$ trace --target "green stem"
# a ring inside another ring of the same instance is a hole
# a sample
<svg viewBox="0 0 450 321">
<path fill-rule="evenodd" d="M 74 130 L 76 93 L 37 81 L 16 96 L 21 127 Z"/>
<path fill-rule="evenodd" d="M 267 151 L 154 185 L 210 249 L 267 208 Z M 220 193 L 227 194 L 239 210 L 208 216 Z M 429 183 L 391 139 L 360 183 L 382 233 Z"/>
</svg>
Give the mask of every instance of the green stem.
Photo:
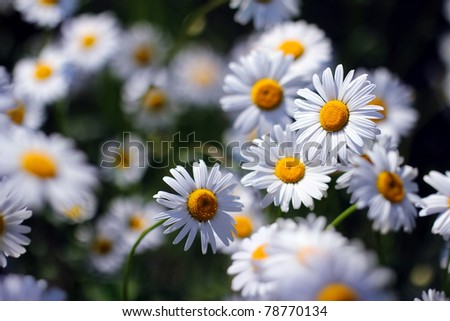
<svg viewBox="0 0 450 321">
<path fill-rule="evenodd" d="M 375 231 L 373 231 L 374 239 L 374 243 L 376 252 L 378 256 L 379 263 L 383 265 L 384 263 L 385 265 L 385 258 L 383 252 L 383 248 L 382 244 L 381 235 L 379 232 Z"/>
<path fill-rule="evenodd" d="M 335 227 L 338 225 L 349 216 L 357 210 L 356 204 L 354 204 L 348 208 L 340 214 L 328 225 L 328 228 Z"/>
<path fill-rule="evenodd" d="M 123 283 L 123 296 L 124 300 L 128 300 L 128 286 L 130 271 L 131 271 L 132 261 L 136 250 L 140 243 L 145 237 L 148 234 L 156 228 L 163 224 L 166 220 L 161 220 L 156 223 L 145 230 L 144 230 L 134 244 L 128 256 L 125 268 Z"/>
<path fill-rule="evenodd" d="M 450 264 L 450 249 L 448 249 L 447 258 L 447 263 L 445 268 L 443 271 L 444 274 L 443 275 L 441 288 L 442 290 L 443 291 L 448 294 L 447 292 L 448 288 L 448 279 Z"/>
</svg>

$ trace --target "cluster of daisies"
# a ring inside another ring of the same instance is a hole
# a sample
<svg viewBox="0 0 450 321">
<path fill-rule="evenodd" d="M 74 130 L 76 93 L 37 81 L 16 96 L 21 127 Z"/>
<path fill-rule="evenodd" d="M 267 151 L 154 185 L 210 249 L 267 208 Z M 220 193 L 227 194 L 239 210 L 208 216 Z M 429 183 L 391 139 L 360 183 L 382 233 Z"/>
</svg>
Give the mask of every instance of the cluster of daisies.
<svg viewBox="0 0 450 321">
<path fill-rule="evenodd" d="M 365 210 L 374 230 L 382 233 L 415 230 L 418 216 L 438 214 L 431 232 L 450 240 L 450 173 L 430 172 L 423 178 L 437 193 L 424 198 L 418 197 L 417 169 L 404 164 L 397 146 L 413 129 L 419 115 L 413 107 L 413 91 L 387 68 L 347 70 L 333 60 L 333 46 L 323 30 L 303 20 L 289 21 L 300 13 L 300 0 L 231 0 L 228 5 L 236 11 L 235 20 L 244 25 L 252 19 L 257 32 L 236 44 L 228 58 L 205 44 L 191 43 L 178 50 L 166 32 L 148 22 L 138 22 L 124 29 L 112 12 L 74 15 L 79 4 L 77 0 L 11 0 L 0 5 L 15 8 L 26 22 L 51 30 L 54 36 L 33 53 L 17 61 L 12 71 L 0 68 L 0 226 L 0 267 L 5 268 L 9 260 L 23 255 L 30 240 L 26 219 L 49 212 L 57 219 L 82 226 L 76 231 L 76 238 L 86 251 L 91 268 L 101 275 L 117 275 L 136 241 L 153 226 L 163 225 L 145 236 L 135 251 L 155 250 L 164 243 L 164 235 L 177 231 L 174 245 L 185 239 L 184 250 L 191 249 L 199 233 L 201 252 L 219 252 L 230 256 L 231 289 L 245 299 L 260 300 L 384 300 L 396 298 L 391 286 L 395 277 L 392 271 L 378 265 L 376 257 L 360 241 L 350 240 L 335 230 L 325 217 L 311 213 L 305 218 L 272 220 L 267 208 L 279 209 L 278 216 L 304 208 L 314 211 L 314 205 L 326 197 L 333 175 L 339 175 L 334 188 L 347 190 L 353 209 Z M 129 142 L 145 145 L 144 137 L 172 131 L 176 120 L 186 108 L 221 108 L 233 123 L 223 140 L 240 142 L 239 167 L 232 170 L 216 164 L 210 168 L 202 159 L 192 163 L 192 170 L 177 165 L 163 180 L 172 191 L 161 190 L 149 200 L 141 195 L 121 196 L 110 201 L 103 215 L 97 216 L 98 191 L 106 181 L 122 191 L 143 181 L 148 160 L 138 149 L 120 145 L 113 153 L 100 155 L 98 165 L 92 165 L 85 152 L 77 147 L 75 138 L 58 133 L 47 134 L 40 130 L 49 114 L 64 111 L 73 96 L 86 91 L 108 69 L 122 84 L 121 103 L 123 115 L 133 124 Z M 0 279 L 0 299 L 58 300 L 67 297 L 61 290 L 48 288 L 46 281 L 8 273 Z M 423 293 L 422 300 L 447 300 L 445 293 L 430 289 Z"/>
</svg>

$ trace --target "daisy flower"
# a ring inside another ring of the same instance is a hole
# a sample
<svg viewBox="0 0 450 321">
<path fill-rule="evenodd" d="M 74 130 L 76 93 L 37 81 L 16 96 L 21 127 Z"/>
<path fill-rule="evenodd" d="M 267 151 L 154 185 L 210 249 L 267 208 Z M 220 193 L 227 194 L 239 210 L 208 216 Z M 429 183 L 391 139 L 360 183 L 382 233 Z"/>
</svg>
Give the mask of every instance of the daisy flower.
<svg viewBox="0 0 450 321">
<path fill-rule="evenodd" d="M 45 47 L 37 58 L 27 58 L 20 61 L 16 64 L 13 72 L 15 93 L 20 97 L 26 97 L 32 100 L 36 100 L 43 104 L 49 104 L 58 100 L 66 96 L 68 92 L 70 80 L 70 72 L 67 61 L 64 54 L 58 49 L 54 47 Z"/>
<path fill-rule="evenodd" d="M 111 204 L 108 211 L 108 218 L 118 226 L 121 231 L 122 237 L 128 248 L 131 249 L 133 245 L 144 230 L 156 223 L 155 218 L 156 215 L 164 211 L 164 208 L 153 202 L 146 203 L 143 199 L 136 197 L 130 198 L 122 198 L 114 200 Z M 158 231 L 151 233 L 144 238 L 137 249 L 137 253 L 141 253 L 149 249 L 154 249 L 161 245 L 163 240 L 161 231 L 159 226 Z"/>
<path fill-rule="evenodd" d="M 280 126 L 276 125 L 270 135 L 265 135 L 262 140 L 255 140 L 256 146 L 249 146 L 248 151 L 254 158 L 241 165 L 243 169 L 253 171 L 244 176 L 241 181 L 244 186 L 252 186 L 257 189 L 266 189 L 267 193 L 261 203 L 262 207 L 266 207 L 273 202 L 275 206 L 280 206 L 283 212 L 288 212 L 291 202 L 294 209 L 298 209 L 303 205 L 310 208 L 314 206 L 313 199 L 319 200 L 325 195 L 328 188 L 328 184 L 331 179 L 328 175 L 334 171 L 333 167 L 323 166 L 318 166 L 314 160 L 309 160 L 306 156 L 306 149 L 305 144 L 298 142 L 296 134 L 288 125 L 284 132 Z"/>
<path fill-rule="evenodd" d="M 197 106 L 203 106 L 217 103 L 223 92 L 221 88 L 224 73 L 226 68 L 224 60 L 218 53 L 207 47 L 198 45 L 191 45 L 178 53 L 172 62 L 170 67 L 171 71 L 172 87 L 174 94 L 180 102 Z"/>
<path fill-rule="evenodd" d="M 119 35 L 120 33 L 116 19 L 114 16 L 108 13 L 103 13 L 96 15 L 84 14 L 64 23 L 62 27 L 62 39 L 66 54 L 72 63 L 84 72 L 92 73 L 97 71 L 103 67 L 117 50 L 119 46 Z"/>
<path fill-rule="evenodd" d="M 433 214 L 440 214 L 432 226 L 432 233 L 442 235 L 446 240 L 450 239 L 450 171 L 447 171 L 445 175 L 435 171 L 431 171 L 429 174 L 424 176 L 423 180 L 439 192 L 422 199 L 418 205 L 423 209 L 419 212 L 419 216 L 425 216 Z"/>
<path fill-rule="evenodd" d="M 254 29 L 268 29 L 281 22 L 290 19 L 295 16 L 297 16 L 300 12 L 299 8 L 300 4 L 300 0 L 275 0 L 277 1 L 269 0 L 230 0 L 230 8 L 234 9 L 238 8 L 234 17 L 235 21 L 241 24 L 245 25 L 253 18 Z"/>
<path fill-rule="evenodd" d="M 162 72 L 157 73 L 147 72 L 142 72 L 134 75 L 125 83 L 122 94 L 122 98 L 123 102 L 122 106 L 124 111 L 132 117 L 136 126 L 146 132 L 150 132 L 156 128 L 166 128 L 172 123 L 174 108 L 173 96 L 169 85 L 169 80 L 166 73 Z"/>
<path fill-rule="evenodd" d="M 30 227 L 22 225 L 23 221 L 31 217 L 32 213 L 30 210 L 27 210 L 24 204 L 23 199 L 18 192 L 19 190 L 19 186 L 13 184 L 13 182 L 3 179 L 0 183 L 0 266 L 4 268 L 7 264 L 7 257 L 12 257 L 17 258 L 26 252 L 24 246 L 30 244 L 30 239 L 23 235 L 31 231 Z M 0 297 L 2 292 L 0 290 Z"/>
<path fill-rule="evenodd" d="M 380 119 L 374 119 L 382 134 L 391 136 L 397 142 L 403 137 L 407 136 L 411 131 L 415 124 L 418 118 L 418 112 L 412 108 L 413 96 L 412 89 L 401 83 L 400 79 L 385 68 L 380 68 L 368 73 L 368 80 L 376 85 L 373 91 L 375 97 L 369 104 L 383 107 L 382 113 L 384 118 Z"/>
<path fill-rule="evenodd" d="M 232 256 L 232 263 L 226 272 L 233 277 L 231 287 L 233 291 L 240 291 L 242 297 L 254 300 L 270 300 L 272 297 L 272 293 L 276 285 L 275 282 L 265 280 L 263 270 L 264 263 L 268 258 L 267 248 L 271 243 L 271 237 L 277 227 L 275 223 L 269 226 L 263 226 L 256 232 L 248 238 L 244 239 L 237 250 Z"/>
<path fill-rule="evenodd" d="M 8 176 L 11 182 L 20 186 L 20 191 L 23 195 L 29 208 L 41 209 L 47 200 L 51 202 L 70 196 L 78 195 L 83 192 L 90 192 L 97 184 L 96 170 L 86 162 L 86 156 L 81 152 L 75 149 L 73 141 L 56 134 L 48 136 L 40 132 L 32 132 L 24 131 L 12 138 L 8 138 L 8 142 L 3 142 L 0 152 L 0 175 Z"/>
<path fill-rule="evenodd" d="M 0 301 L 60 301 L 65 300 L 66 296 L 65 292 L 57 288 L 49 288 L 47 280 L 36 280 L 33 276 L 29 275 L 8 274 L 0 277 Z"/>
<path fill-rule="evenodd" d="M 66 222 L 78 224 L 87 221 L 91 219 L 95 216 L 97 205 L 97 201 L 95 197 L 92 193 L 85 192 L 78 195 L 70 195 L 53 200 L 52 199 L 51 205 L 56 217 Z"/>
<path fill-rule="evenodd" d="M 420 298 L 415 298 L 414 301 L 448 301 L 450 300 L 447 296 L 446 298 L 445 292 L 441 291 L 438 291 L 434 289 L 430 289 L 427 291 L 423 291 L 422 293 L 422 297 Z"/>
<path fill-rule="evenodd" d="M 332 56 L 332 48 L 330 40 L 326 36 L 324 32 L 315 25 L 306 23 L 305 21 L 299 21 L 295 22 L 287 22 L 276 26 L 272 29 L 261 36 L 257 43 L 258 48 L 263 48 L 271 50 L 280 50 L 286 55 L 291 55 L 294 59 L 291 70 L 300 76 L 307 77 L 309 80 L 313 75 L 321 70 L 331 62 Z"/>
<path fill-rule="evenodd" d="M 417 169 L 411 167 L 407 165 L 401 166 L 402 159 L 399 155 L 398 151 L 387 151 L 381 146 L 375 145 L 373 149 L 367 152 L 368 159 L 364 158 L 360 158 L 358 165 L 352 169 L 351 179 L 348 192 L 352 192 L 351 202 L 356 204 L 359 209 L 369 207 L 368 217 L 374 221 L 373 228 L 383 233 L 390 231 L 397 231 L 402 228 L 404 231 L 409 232 L 415 227 L 415 219 L 417 215 L 415 204 L 420 201 L 420 197 L 416 194 L 418 190 L 417 184 L 413 182 L 417 175 Z"/>
<path fill-rule="evenodd" d="M 154 196 L 158 203 L 170 209 L 156 216 L 156 220 L 166 220 L 163 225 L 169 227 L 164 231 L 165 235 L 181 228 L 181 230 L 173 243 L 178 244 L 184 237 L 188 236 L 184 248 L 185 252 L 190 248 L 199 229 L 200 230 L 202 251 L 205 255 L 209 243 L 215 254 L 217 247 L 215 239 L 216 235 L 226 247 L 233 239 L 233 233 L 236 233 L 234 220 L 227 212 L 239 212 L 242 208 L 242 204 L 238 202 L 238 198 L 231 193 L 236 184 L 232 182 L 233 174 L 229 173 L 224 175 L 220 172 L 220 168 L 217 163 L 209 171 L 203 160 L 193 163 L 193 179 L 185 169 L 180 166 L 170 170 L 173 177 L 164 177 L 163 179 L 177 194 L 160 191 Z"/>
<path fill-rule="evenodd" d="M 292 128 L 300 132 L 298 139 L 301 142 L 307 141 L 316 143 L 318 152 L 322 163 L 335 165 L 339 163 L 344 165 L 348 165 L 348 150 L 359 154 L 363 153 L 364 139 L 373 140 L 380 132 L 376 125 L 371 119 L 377 119 L 383 116 L 376 111 L 382 110 L 381 106 L 369 105 L 375 96 L 370 94 L 375 86 L 366 80 L 367 75 L 363 75 L 353 79 L 354 70 L 350 71 L 344 79 L 344 73 L 342 65 L 336 67 L 334 78 L 330 67 L 323 72 L 321 81 L 316 73 L 313 77 L 313 84 L 317 93 L 307 88 L 298 90 L 298 95 L 302 98 L 295 100 L 298 109 L 294 112 L 295 121 Z"/>
<path fill-rule="evenodd" d="M 112 60 L 112 64 L 113 70 L 120 78 L 125 79 L 139 72 L 146 71 L 152 68 L 157 67 L 163 62 L 168 52 L 168 45 L 167 36 L 162 33 L 157 27 L 147 23 L 136 23 L 127 31 L 122 34 L 120 43 L 122 43 L 118 51 L 114 56 Z"/>
<path fill-rule="evenodd" d="M 21 13 L 24 20 L 30 23 L 33 23 L 41 27 L 56 27 L 60 22 L 73 13 L 79 0 L 14 0 L 14 4 L 17 11 Z"/>
<path fill-rule="evenodd" d="M 258 131 L 259 135 L 264 134 L 271 130 L 272 126 L 276 124 L 285 125 L 292 123 L 292 117 L 294 113 L 295 106 L 294 101 L 296 91 L 304 83 L 301 78 L 297 77 L 290 72 L 290 68 L 293 58 L 292 56 L 286 56 L 281 52 L 252 51 L 249 55 L 242 58 L 239 63 L 232 62 L 229 66 L 233 73 L 226 76 L 224 82 L 224 91 L 228 94 L 219 100 L 223 109 L 228 112 L 242 111 L 234 123 L 234 128 L 245 134 L 251 132 L 255 127 Z"/>
</svg>

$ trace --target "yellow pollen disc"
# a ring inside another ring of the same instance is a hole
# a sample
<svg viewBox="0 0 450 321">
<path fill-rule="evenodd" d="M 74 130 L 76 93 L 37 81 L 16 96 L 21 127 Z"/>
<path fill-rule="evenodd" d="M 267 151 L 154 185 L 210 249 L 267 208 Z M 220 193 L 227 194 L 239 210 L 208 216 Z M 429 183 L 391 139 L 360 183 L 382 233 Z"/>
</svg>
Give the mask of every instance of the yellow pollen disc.
<svg viewBox="0 0 450 321">
<path fill-rule="evenodd" d="M 263 110 L 271 110 L 277 108 L 281 102 L 283 98 L 283 90 L 281 86 L 274 79 L 264 78 L 257 81 L 253 86 L 251 93 L 252 100 L 254 104 L 258 107 Z"/>
<path fill-rule="evenodd" d="M 297 257 L 299 261 L 303 264 L 304 264 L 307 262 L 308 258 L 317 253 L 317 248 L 310 246 L 307 246 L 303 247 L 297 251 Z"/>
<path fill-rule="evenodd" d="M 450 196 L 448 199 L 448 206 L 450 209 Z"/>
<path fill-rule="evenodd" d="M 326 103 L 322 108 L 320 112 L 320 122 L 323 129 L 329 132 L 335 132 L 341 130 L 348 122 L 349 118 L 349 114 L 348 107 L 342 102 L 338 100 L 331 100 Z"/>
<path fill-rule="evenodd" d="M 6 224 L 4 221 L 4 218 L 2 214 L 0 212 L 0 236 L 2 236 L 5 231 L 6 227 L 5 228 Z"/>
<path fill-rule="evenodd" d="M 22 103 L 18 103 L 17 106 L 6 111 L 6 115 L 9 117 L 12 122 L 18 125 L 20 125 L 23 123 L 25 116 L 25 107 Z"/>
<path fill-rule="evenodd" d="M 57 167 L 52 157 L 46 154 L 39 151 L 30 151 L 22 154 L 21 164 L 23 169 L 29 173 L 41 179 L 47 179 L 55 177 L 57 174 Z"/>
<path fill-rule="evenodd" d="M 377 188 L 380 193 L 389 201 L 393 203 L 397 203 L 401 202 L 404 198 L 405 194 L 403 183 L 400 177 L 394 173 L 385 171 L 378 174 L 377 181 Z"/>
<path fill-rule="evenodd" d="M 166 102 L 166 96 L 164 91 L 160 89 L 153 87 L 151 87 L 143 97 L 142 100 L 142 104 L 145 109 L 152 111 L 160 111 L 164 106 Z"/>
<path fill-rule="evenodd" d="M 276 163 L 275 170 L 275 174 L 279 179 L 285 183 L 296 183 L 304 177 L 305 173 L 305 165 L 299 160 L 295 158 L 291 157 L 287 157 L 280 160 Z"/>
<path fill-rule="evenodd" d="M 252 259 L 255 260 L 263 260 L 267 258 L 268 256 L 266 252 L 266 250 L 267 244 L 265 243 L 256 248 L 252 254 Z"/>
<path fill-rule="evenodd" d="M 92 47 L 96 44 L 97 40 L 95 35 L 89 34 L 87 35 L 85 35 L 81 40 L 81 44 L 83 48 L 88 49 Z"/>
<path fill-rule="evenodd" d="M 253 224 L 251 219 L 247 216 L 234 216 L 234 217 L 236 224 L 235 229 L 236 227 L 236 233 L 238 238 L 244 238 L 248 237 L 252 234 L 253 230 Z"/>
<path fill-rule="evenodd" d="M 285 55 L 291 55 L 296 59 L 297 59 L 303 55 L 304 51 L 304 46 L 299 41 L 295 40 L 288 40 L 284 42 L 278 47 L 278 49 L 283 51 Z"/>
<path fill-rule="evenodd" d="M 83 208 L 79 205 L 76 205 L 64 211 L 64 213 L 68 218 L 73 220 L 77 220 L 81 217 L 83 212 Z"/>
<path fill-rule="evenodd" d="M 131 216 L 128 223 L 130 228 L 135 231 L 139 231 L 143 229 L 145 226 L 145 221 L 140 215 L 136 214 L 136 215 Z"/>
<path fill-rule="evenodd" d="M 137 64 L 143 66 L 147 65 L 151 62 L 152 58 L 152 52 L 149 47 L 141 46 L 142 47 L 138 47 L 134 52 L 134 58 Z"/>
<path fill-rule="evenodd" d="M 59 0 L 39 0 L 39 3 L 43 5 L 52 6 L 57 5 L 59 2 Z"/>
<path fill-rule="evenodd" d="M 44 63 L 37 63 L 35 70 L 35 78 L 40 81 L 46 80 L 47 79 L 51 76 L 53 72 L 52 68 L 48 65 Z"/>
<path fill-rule="evenodd" d="M 126 169 L 130 167 L 131 162 L 131 158 L 129 153 L 127 153 L 123 150 L 121 150 L 115 161 L 115 166 L 119 168 L 120 169 Z"/>
<path fill-rule="evenodd" d="M 112 248 L 113 248 L 113 244 L 111 240 L 103 238 L 98 238 L 100 239 L 96 239 L 93 245 L 93 251 L 100 255 L 105 255 L 111 252 Z"/>
<path fill-rule="evenodd" d="M 347 285 L 339 283 L 332 283 L 321 289 L 317 296 L 315 300 L 322 301 L 357 301 L 358 297 L 355 291 Z"/>
<path fill-rule="evenodd" d="M 216 196 L 209 190 L 205 189 L 197 189 L 189 195 L 187 203 L 187 208 L 190 215 L 197 220 L 201 222 L 210 220 L 214 217 L 218 209 L 218 204 Z"/>
<path fill-rule="evenodd" d="M 213 83 L 215 77 L 215 73 L 208 67 L 207 67 L 197 70 L 193 75 L 193 79 L 194 83 L 201 87 L 207 87 Z"/>
<path fill-rule="evenodd" d="M 384 117 L 385 118 L 377 119 L 372 119 L 372 121 L 377 122 L 383 121 L 387 116 L 387 108 L 386 104 L 384 100 L 378 97 L 376 97 L 368 104 L 371 105 L 375 105 L 383 107 L 383 110 L 379 111 L 378 112 L 382 114 Z"/>
</svg>

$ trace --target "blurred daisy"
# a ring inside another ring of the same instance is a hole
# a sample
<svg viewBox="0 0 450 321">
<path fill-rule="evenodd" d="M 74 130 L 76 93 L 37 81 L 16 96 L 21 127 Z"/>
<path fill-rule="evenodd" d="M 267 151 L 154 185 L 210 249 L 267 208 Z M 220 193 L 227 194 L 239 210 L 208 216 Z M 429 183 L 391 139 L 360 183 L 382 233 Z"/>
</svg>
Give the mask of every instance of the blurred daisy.
<svg viewBox="0 0 450 321">
<path fill-rule="evenodd" d="M 3 179 L 0 183 L 0 266 L 4 268 L 7 264 L 7 257 L 12 257 L 17 258 L 26 252 L 24 247 L 30 243 L 30 239 L 23 235 L 31 231 L 30 227 L 22 225 L 23 221 L 31 217 L 32 213 L 31 211 L 26 209 L 25 203 L 23 202 L 23 198 L 18 192 L 21 186 L 14 185 L 13 182 Z M 2 292 L 0 290 L 0 298 Z"/>
<path fill-rule="evenodd" d="M 172 123 L 174 110 L 173 94 L 169 88 L 169 81 L 166 73 L 162 72 L 157 73 L 145 72 L 134 74 L 125 84 L 122 95 L 123 104 L 122 104 L 124 111 L 132 116 L 134 121 L 134 125 L 146 132 L 151 132 L 158 128 L 165 128 Z"/>
<path fill-rule="evenodd" d="M 450 239 L 450 171 L 447 171 L 445 175 L 435 171 L 431 171 L 429 174 L 424 176 L 423 180 L 439 192 L 422 199 L 418 205 L 423 209 L 419 212 L 419 216 L 425 216 L 433 214 L 439 214 L 438 217 L 434 223 L 432 228 L 432 232 L 443 236 L 446 240 Z"/>
<path fill-rule="evenodd" d="M 3 142 L 0 152 L 0 175 L 7 175 L 12 183 L 19 185 L 28 206 L 33 209 L 41 209 L 46 201 L 54 201 L 85 192 L 91 191 L 97 184 L 96 170 L 86 162 L 86 156 L 81 152 L 75 149 L 73 141 L 56 134 L 49 136 L 39 132 L 21 132 L 12 138 L 8 138 L 8 143 Z"/>
<path fill-rule="evenodd" d="M 402 228 L 404 231 L 409 232 L 415 227 L 415 219 L 417 215 L 415 204 L 420 201 L 420 197 L 416 194 L 418 190 L 417 184 L 413 182 L 417 175 L 417 170 L 407 165 L 401 166 L 402 159 L 399 155 L 398 151 L 387 151 L 381 146 L 375 145 L 373 149 L 367 152 L 368 159 L 364 158 L 360 158 L 359 164 L 352 169 L 351 179 L 349 189 L 352 193 L 351 202 L 356 204 L 358 208 L 362 208 L 369 207 L 368 217 L 374 221 L 373 226 L 374 230 L 378 230 L 382 233 L 386 233 L 389 231 L 397 231 Z"/>
<path fill-rule="evenodd" d="M 268 258 L 267 248 L 271 243 L 271 238 L 276 228 L 276 223 L 269 226 L 264 226 L 248 238 L 244 239 L 240 245 L 239 249 L 232 256 L 232 263 L 226 272 L 233 277 L 231 287 L 233 291 L 240 291 L 242 297 L 254 300 L 270 300 L 272 297 L 272 293 L 276 285 L 275 282 L 265 280 L 263 272 L 264 263 Z"/>
<path fill-rule="evenodd" d="M 156 215 L 164 211 L 164 208 L 153 202 L 146 203 L 143 199 L 136 197 L 131 198 L 121 198 L 113 201 L 108 210 L 109 218 L 112 222 L 119 227 L 124 241 L 129 250 L 130 249 L 144 230 L 156 223 L 155 219 Z M 154 249 L 160 246 L 163 240 L 162 235 L 162 229 L 158 226 L 158 231 L 151 233 L 144 238 L 137 249 L 137 253 L 141 253 L 146 250 L 150 249 Z"/>
<path fill-rule="evenodd" d="M 254 29 L 268 29 L 281 22 L 292 18 L 300 13 L 299 8 L 300 4 L 300 0 L 275 0 L 277 1 L 269 0 L 230 0 L 230 8 L 238 10 L 234 17 L 235 21 L 243 25 L 248 23 L 253 18 Z"/>
<path fill-rule="evenodd" d="M 15 8 L 21 13 L 24 20 L 42 27 L 54 27 L 67 17 L 71 15 L 77 6 L 78 0 L 14 0 Z"/>
<path fill-rule="evenodd" d="M 95 215 L 97 207 L 97 201 L 95 197 L 92 193 L 81 193 L 78 195 L 69 195 L 66 197 L 53 200 L 51 202 L 52 207 L 56 215 L 56 217 L 64 221 L 72 223 L 81 223 L 92 219 Z"/>
<path fill-rule="evenodd" d="M 364 139 L 373 140 L 380 132 L 376 125 L 371 119 L 377 119 L 383 116 L 376 111 L 382 110 L 382 106 L 368 105 L 376 97 L 370 94 L 375 86 L 366 80 L 366 74 L 353 79 L 354 70 L 350 71 L 344 79 L 344 73 L 342 65 L 336 67 L 334 78 L 330 67 L 322 73 L 322 81 L 316 73 L 313 77 L 313 84 L 317 92 L 316 93 L 307 88 L 298 90 L 298 95 L 302 98 L 294 100 L 297 106 L 294 116 L 296 120 L 292 126 L 293 130 L 300 130 L 298 140 L 302 142 L 306 141 L 318 144 L 316 151 L 320 155 L 321 163 L 326 164 L 330 163 L 334 165 L 339 164 L 348 165 L 348 150 L 359 154 L 363 153 Z"/>
<path fill-rule="evenodd" d="M 61 31 L 66 55 L 72 63 L 83 71 L 88 73 L 95 72 L 102 68 L 117 51 L 119 44 L 119 28 L 115 17 L 108 13 L 102 13 L 97 15 L 84 14 L 64 23 Z"/>
<path fill-rule="evenodd" d="M 38 101 L 33 100 L 28 98 L 21 99 L 23 100 L 15 99 L 15 106 L 7 107 L 0 102 L 0 122 L 2 129 L 10 129 L 25 128 L 35 130 L 41 127 L 45 119 L 45 106 Z"/>
<path fill-rule="evenodd" d="M 422 297 L 420 298 L 415 298 L 414 301 L 448 301 L 450 300 L 447 296 L 446 298 L 445 292 L 441 291 L 438 291 L 434 289 L 430 289 L 427 291 L 423 291 L 422 293 Z"/>
<path fill-rule="evenodd" d="M 418 112 L 412 108 L 413 94 L 412 89 L 401 83 L 400 79 L 384 68 L 379 68 L 368 74 L 368 80 L 372 82 L 376 85 L 373 92 L 375 97 L 369 104 L 383 107 L 382 113 L 384 118 L 380 119 L 374 119 L 382 134 L 391 136 L 397 142 L 403 137 L 407 136 L 411 131 L 415 124 L 418 118 Z"/>
<path fill-rule="evenodd" d="M 315 25 L 306 23 L 305 21 L 299 21 L 297 22 L 287 22 L 277 26 L 262 35 L 257 43 L 258 48 L 265 48 L 271 50 L 280 50 L 286 55 L 291 55 L 294 59 L 291 70 L 300 76 L 306 77 L 309 79 L 316 73 L 320 71 L 331 62 L 332 56 L 332 48 L 330 40 L 326 36 L 324 32 Z"/>
<path fill-rule="evenodd" d="M 57 288 L 49 288 L 47 281 L 42 279 L 38 280 L 29 275 L 8 274 L 0 277 L 0 301 L 60 301 L 65 300 L 66 296 L 65 292 Z"/>
<path fill-rule="evenodd" d="M 257 146 L 250 146 L 248 150 L 254 156 L 253 160 L 247 162 L 242 165 L 242 169 L 253 171 L 244 176 L 241 181 L 245 186 L 252 186 L 257 189 L 266 189 L 267 193 L 261 203 L 262 207 L 266 207 L 273 202 L 275 206 L 280 206 L 283 212 L 288 212 L 290 207 L 291 202 L 294 209 L 298 209 L 303 205 L 310 208 L 314 207 L 313 199 L 319 200 L 325 195 L 328 188 L 328 184 L 331 179 L 328 175 L 335 170 L 327 166 L 320 166 L 313 160 L 306 159 L 305 144 L 298 142 L 296 134 L 288 125 L 284 132 L 281 126 L 275 125 L 270 135 L 265 135 L 262 140 L 255 141 Z"/>
<path fill-rule="evenodd" d="M 167 234 L 181 229 L 173 243 L 178 244 L 184 237 L 188 236 L 184 248 L 186 252 L 191 246 L 199 229 L 200 230 L 202 251 L 205 255 L 209 243 L 214 254 L 217 248 L 215 237 L 219 238 L 226 247 L 233 239 L 233 233 L 236 233 L 234 220 L 227 212 L 239 212 L 242 208 L 242 204 L 238 202 L 238 198 L 231 193 L 236 185 L 232 181 L 234 175 L 230 173 L 223 175 L 220 171 L 219 165 L 215 164 L 209 172 L 204 160 L 193 163 L 193 179 L 185 169 L 180 166 L 170 170 L 174 178 L 166 176 L 162 179 L 178 194 L 161 191 L 154 196 L 158 203 L 171 209 L 157 215 L 156 220 L 166 220 L 163 225 L 169 227 L 163 232 Z"/>
<path fill-rule="evenodd" d="M 168 49 L 168 45 L 167 36 L 162 33 L 157 27 L 147 23 L 136 23 L 127 31 L 122 34 L 120 43 L 122 43 L 118 51 L 114 56 L 112 62 L 113 69 L 116 74 L 123 79 L 125 79 L 141 71 L 147 71 L 154 67 L 159 67 L 167 55 Z"/>
<path fill-rule="evenodd" d="M 14 89 L 16 94 L 20 97 L 26 97 L 44 104 L 49 104 L 65 97 L 68 94 L 70 77 L 67 61 L 64 54 L 59 49 L 52 47 L 46 47 L 37 58 L 27 58 L 22 60 L 17 63 L 14 69 Z"/>
<path fill-rule="evenodd" d="M 289 56 L 285 57 L 282 52 L 277 52 L 271 53 L 263 51 L 254 51 L 250 54 L 240 59 L 240 63 L 231 62 L 229 66 L 233 73 L 226 76 L 224 82 L 224 91 L 228 94 L 219 100 L 223 109 L 228 112 L 242 111 L 234 123 L 234 127 L 245 134 L 251 132 L 255 127 L 258 131 L 259 135 L 264 134 L 271 130 L 274 124 L 286 125 L 292 123 L 292 118 L 295 107 L 294 100 L 297 89 L 304 84 L 300 77 L 296 77 L 290 72 L 290 68 L 293 57 Z"/>
<path fill-rule="evenodd" d="M 178 53 L 171 65 L 171 71 L 172 87 L 177 98 L 181 102 L 197 106 L 203 106 L 217 103 L 217 101 L 223 93 L 221 89 L 223 77 L 225 70 L 225 63 L 223 57 L 211 49 L 207 47 L 197 45 L 186 48 Z"/>
</svg>

